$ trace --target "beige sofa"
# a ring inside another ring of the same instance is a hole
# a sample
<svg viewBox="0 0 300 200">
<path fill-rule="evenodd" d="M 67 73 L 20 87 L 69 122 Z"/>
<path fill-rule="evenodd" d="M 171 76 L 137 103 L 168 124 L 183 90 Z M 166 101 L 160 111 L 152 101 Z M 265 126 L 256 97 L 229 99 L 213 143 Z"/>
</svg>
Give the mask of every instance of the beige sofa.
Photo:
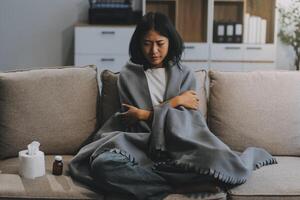
<svg viewBox="0 0 300 200">
<path fill-rule="evenodd" d="M 105 195 L 99 191 L 94 191 L 71 179 L 68 172 L 68 162 L 88 137 L 97 130 L 106 119 L 119 108 L 116 86 L 117 75 L 108 71 L 102 72 L 101 95 L 98 84 L 100 79 L 94 67 L 88 66 L 79 68 L 73 67 L 9 72 L 0 74 L 0 199 L 119 199 L 113 194 Z M 296 156 L 300 155 L 300 72 L 211 72 L 197 71 L 196 75 L 199 82 L 199 91 L 201 102 L 200 109 L 207 118 L 210 130 L 233 149 L 241 151 L 249 146 L 263 147 L 276 156 L 279 164 L 264 167 L 255 171 L 246 183 L 231 190 L 226 194 L 222 192 L 214 195 L 196 193 L 184 194 L 173 194 L 168 196 L 166 200 L 211 199 L 253 200 L 268 199 L 300 199 L 300 159 Z M 46 175 L 33 180 L 21 178 L 18 174 L 18 162 L 17 153 L 25 148 L 34 139 L 41 143 L 41 149 L 46 155 Z M 64 176 L 53 176 L 51 172 L 54 155 L 63 155 L 64 165 Z M 208 93 L 206 88 L 207 74 L 210 80 Z"/>
</svg>

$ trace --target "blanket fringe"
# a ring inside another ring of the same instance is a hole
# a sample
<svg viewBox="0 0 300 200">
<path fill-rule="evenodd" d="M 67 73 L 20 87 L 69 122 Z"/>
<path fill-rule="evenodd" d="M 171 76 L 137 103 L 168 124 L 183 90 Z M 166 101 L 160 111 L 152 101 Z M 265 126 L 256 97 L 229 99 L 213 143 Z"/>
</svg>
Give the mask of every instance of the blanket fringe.
<svg viewBox="0 0 300 200">
<path fill-rule="evenodd" d="M 273 164 L 277 164 L 278 163 L 276 159 L 275 158 L 271 158 L 271 159 L 261 162 L 258 162 L 256 165 L 256 166 L 255 170 L 261 168 L 261 167 Z"/>
<path fill-rule="evenodd" d="M 198 173 L 202 175 L 207 175 L 211 176 L 220 181 L 226 184 L 238 185 L 241 184 L 245 183 L 247 179 L 247 177 L 238 178 L 221 172 L 210 168 L 211 169 L 200 168 L 202 167 L 197 166 L 192 163 L 183 163 L 179 161 L 168 161 L 164 162 L 158 162 L 154 164 L 154 168 L 158 168 L 166 166 L 171 166 L 177 169 L 182 170 L 188 172 L 194 172 Z M 136 165 L 138 164 L 135 160 L 135 158 L 125 151 L 117 148 L 112 148 L 114 149 L 106 149 L 111 152 L 120 154 L 126 157 L 132 164 Z M 260 162 L 256 163 L 256 167 L 255 170 L 261 168 L 261 167 L 273 164 L 277 164 L 277 160 L 274 158 L 270 158 L 270 159 Z"/>
<path fill-rule="evenodd" d="M 191 163 L 183 163 L 179 161 L 173 161 L 169 162 L 159 162 L 155 164 L 155 167 L 161 167 L 166 166 L 166 165 L 175 167 L 175 168 L 183 170 L 187 172 L 190 171 L 195 172 L 203 175 L 207 175 L 211 176 L 220 181 L 226 184 L 239 185 L 245 183 L 247 179 L 247 176 L 240 178 L 229 175 L 213 169 L 208 169 L 202 168 Z M 276 158 L 272 158 L 256 164 L 256 169 L 258 169 L 261 167 L 273 164 L 277 164 Z"/>
</svg>

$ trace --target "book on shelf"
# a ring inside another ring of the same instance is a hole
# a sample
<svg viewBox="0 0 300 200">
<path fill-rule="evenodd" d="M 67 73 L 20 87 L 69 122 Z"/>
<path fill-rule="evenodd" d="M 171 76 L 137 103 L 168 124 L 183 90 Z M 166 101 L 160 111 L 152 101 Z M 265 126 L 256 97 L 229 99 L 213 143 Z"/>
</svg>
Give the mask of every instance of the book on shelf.
<svg viewBox="0 0 300 200">
<path fill-rule="evenodd" d="M 235 24 L 234 25 L 234 43 L 242 43 L 243 32 L 242 28 L 243 30 L 242 26 L 243 28 L 242 24 L 237 23 Z"/>
<path fill-rule="evenodd" d="M 213 41 L 217 43 L 224 43 L 225 41 L 225 26 L 227 26 L 223 23 L 219 22 L 215 22 L 214 25 L 214 34 Z"/>
<path fill-rule="evenodd" d="M 132 1 L 130 0 L 89 0 L 90 8 L 108 9 L 127 9 L 132 7 Z"/>
<path fill-rule="evenodd" d="M 243 39 L 244 43 L 255 44 L 265 44 L 266 42 L 267 27 L 267 23 L 266 19 L 264 19 L 258 16 L 251 16 L 247 13 L 245 14 L 244 25 L 244 37 Z"/>
<path fill-rule="evenodd" d="M 242 43 L 243 39 L 243 26 L 241 23 L 229 22 L 214 22 L 214 29 L 213 42 L 218 43 Z"/>
<path fill-rule="evenodd" d="M 234 41 L 234 24 L 232 23 L 228 23 L 226 24 L 225 39 L 226 43 L 233 43 Z"/>
</svg>

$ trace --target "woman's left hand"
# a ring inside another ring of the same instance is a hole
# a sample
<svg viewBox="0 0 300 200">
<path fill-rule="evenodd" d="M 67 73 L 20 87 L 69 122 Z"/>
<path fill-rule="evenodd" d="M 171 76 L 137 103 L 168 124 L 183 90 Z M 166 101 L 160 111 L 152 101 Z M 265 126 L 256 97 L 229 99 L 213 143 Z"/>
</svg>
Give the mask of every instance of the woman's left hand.
<svg viewBox="0 0 300 200">
<path fill-rule="evenodd" d="M 124 121 L 129 125 L 141 120 L 147 120 L 150 114 L 150 111 L 140 109 L 134 106 L 128 104 L 124 104 L 123 102 L 122 106 L 126 107 L 128 110 L 125 112 L 121 113 L 121 115 Z"/>
</svg>

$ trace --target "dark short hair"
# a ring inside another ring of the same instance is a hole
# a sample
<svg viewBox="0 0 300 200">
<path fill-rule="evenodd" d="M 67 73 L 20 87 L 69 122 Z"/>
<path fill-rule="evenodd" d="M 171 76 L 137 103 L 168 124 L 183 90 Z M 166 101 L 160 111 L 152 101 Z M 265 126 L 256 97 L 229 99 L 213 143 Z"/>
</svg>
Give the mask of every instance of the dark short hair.
<svg viewBox="0 0 300 200">
<path fill-rule="evenodd" d="M 130 41 L 129 50 L 130 60 L 134 63 L 144 65 L 145 69 L 149 67 L 149 63 L 146 59 L 143 53 L 142 48 L 141 42 L 144 37 L 150 30 L 154 30 L 163 36 L 168 38 L 169 42 L 169 47 L 167 55 L 163 62 L 167 66 L 169 65 L 170 61 L 174 64 L 179 64 L 183 50 L 183 42 L 181 37 L 176 30 L 172 23 L 167 16 L 161 13 L 157 12 L 150 12 L 143 16 L 142 20 L 138 23 Z"/>
</svg>

